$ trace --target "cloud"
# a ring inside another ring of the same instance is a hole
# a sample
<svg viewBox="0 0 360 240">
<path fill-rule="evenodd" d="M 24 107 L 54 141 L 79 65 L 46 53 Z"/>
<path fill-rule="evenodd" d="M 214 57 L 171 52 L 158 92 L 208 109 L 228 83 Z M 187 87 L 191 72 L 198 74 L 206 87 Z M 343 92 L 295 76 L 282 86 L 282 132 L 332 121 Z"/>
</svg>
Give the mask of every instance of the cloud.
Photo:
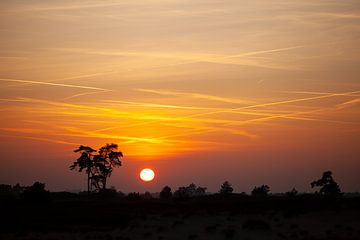
<svg viewBox="0 0 360 240">
<path fill-rule="evenodd" d="M 163 95 L 167 95 L 185 97 L 200 99 L 204 99 L 214 101 L 224 102 L 227 103 L 246 104 L 253 103 L 253 101 L 236 99 L 232 98 L 228 98 L 211 95 L 189 92 L 184 92 L 160 90 L 146 89 L 135 89 L 138 91 Z"/>
<path fill-rule="evenodd" d="M 74 98 L 76 98 L 82 96 L 95 94 L 109 92 L 113 90 L 104 90 L 104 91 L 88 92 L 81 93 L 73 95 L 67 97 L 62 99 L 63 100 L 68 100 Z"/>
<path fill-rule="evenodd" d="M 291 103 L 295 103 L 315 100 L 328 98 L 346 95 L 352 94 L 356 94 L 360 93 L 360 91 L 351 91 L 353 92 L 335 93 L 331 93 L 313 97 L 301 98 L 287 100 L 279 101 L 264 103 L 257 104 L 236 108 L 234 108 L 226 110 L 221 110 L 210 112 L 191 115 L 188 117 L 194 117 L 208 115 L 222 113 L 229 113 L 234 111 L 241 110 L 256 108 L 274 106 L 278 105 L 282 105 Z"/>
<path fill-rule="evenodd" d="M 349 101 L 344 102 L 335 106 L 339 109 L 341 109 L 348 108 L 358 106 L 360 105 L 360 98 L 355 98 L 357 99 L 353 99 Z"/>
<path fill-rule="evenodd" d="M 183 106 L 175 105 L 161 104 L 151 103 L 135 102 L 127 101 L 109 100 L 103 100 L 103 102 L 110 103 L 119 104 L 123 105 L 139 107 L 152 108 L 165 108 L 178 109 L 197 110 L 204 110 L 217 109 L 215 108 L 205 107 L 201 107 Z"/>
<path fill-rule="evenodd" d="M 27 83 L 42 85 L 53 86 L 59 87 L 74 88 L 93 90 L 110 91 L 113 91 L 109 89 L 100 88 L 96 87 L 85 86 L 68 84 L 64 84 L 47 82 L 36 81 L 32 80 L 28 80 L 14 79 L 0 78 L 0 81 L 7 82 Z"/>
<path fill-rule="evenodd" d="M 214 54 L 208 53 L 186 52 L 177 52 L 171 51 L 167 52 L 149 51 L 119 51 L 115 49 L 102 49 L 80 48 L 48 48 L 44 50 L 50 50 L 73 53 L 106 56 L 110 56 L 147 58 L 164 59 L 171 60 L 177 62 L 168 62 L 170 63 L 152 67 L 159 68 L 164 67 L 184 65 L 198 63 L 207 63 L 231 65 L 236 65 L 257 67 L 264 68 L 290 70 L 297 70 L 302 69 L 298 66 L 293 65 L 284 65 L 276 63 L 274 59 L 252 58 L 254 56 L 279 52 L 289 51 L 305 47 L 301 45 L 287 47 L 262 50 L 258 50 L 235 54 Z"/>
<path fill-rule="evenodd" d="M 340 93 L 328 92 L 324 92 L 308 91 L 281 91 L 281 93 L 286 93 L 297 94 L 301 94 L 318 95 L 323 95 L 336 94 L 338 96 L 360 96 L 359 94 L 349 93 L 351 94 L 347 93 Z"/>
<path fill-rule="evenodd" d="M 9 135 L 5 135 L 1 134 L 0 136 L 3 137 L 10 138 L 8 137 L 13 138 L 29 139 L 32 140 L 43 141 L 53 143 L 66 145 L 79 146 L 83 144 L 79 143 L 71 142 L 66 141 L 53 139 L 47 138 L 36 137 L 28 136 L 21 136 Z"/>
<path fill-rule="evenodd" d="M 355 13 L 340 13 L 332 12 L 334 13 L 327 12 L 329 13 L 319 13 L 320 16 L 329 17 L 339 19 L 343 19 L 358 20 L 360 19 L 360 15 Z"/>
<path fill-rule="evenodd" d="M 112 7 L 117 6 L 121 6 L 125 4 L 129 4 L 130 3 L 126 1 L 116 2 L 107 1 L 105 2 L 99 3 L 85 4 L 87 3 L 79 4 L 73 4 L 49 6 L 30 7 L 13 9 L 14 10 L 9 10 L 6 12 L 38 12 L 48 11 L 69 10 L 86 9 L 97 8 Z"/>
</svg>

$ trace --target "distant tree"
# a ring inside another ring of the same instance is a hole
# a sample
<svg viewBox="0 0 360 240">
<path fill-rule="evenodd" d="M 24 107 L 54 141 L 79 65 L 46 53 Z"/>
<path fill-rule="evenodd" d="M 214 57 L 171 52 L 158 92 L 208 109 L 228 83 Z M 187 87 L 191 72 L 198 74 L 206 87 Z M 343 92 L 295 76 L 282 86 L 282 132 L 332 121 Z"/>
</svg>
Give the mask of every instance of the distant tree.
<svg viewBox="0 0 360 240">
<path fill-rule="evenodd" d="M 103 198 L 113 198 L 118 196 L 118 193 L 115 187 L 113 186 L 109 187 L 111 188 L 104 189 L 100 189 L 99 192 L 99 196 Z"/>
<path fill-rule="evenodd" d="M 26 188 L 27 187 L 22 186 L 18 183 L 12 187 L 13 192 L 19 194 L 23 193 Z"/>
<path fill-rule="evenodd" d="M 142 198 L 146 200 L 151 199 L 153 198 L 152 194 L 150 192 L 146 191 L 142 196 Z"/>
<path fill-rule="evenodd" d="M 285 193 L 286 196 L 293 197 L 297 195 L 298 193 L 298 192 L 294 187 L 292 190 Z"/>
<path fill-rule="evenodd" d="M 0 193 L 8 193 L 12 191 L 12 186 L 7 184 L 0 184 Z"/>
<path fill-rule="evenodd" d="M 140 200 L 142 199 L 139 192 L 132 192 L 128 194 L 126 198 L 129 200 Z"/>
<path fill-rule="evenodd" d="M 170 199 L 172 196 L 172 191 L 170 187 L 169 186 L 165 186 L 161 191 L 160 194 L 160 198 L 163 199 Z"/>
<path fill-rule="evenodd" d="M 334 180 L 332 176 L 332 172 L 330 171 L 325 171 L 322 176 L 322 178 L 312 182 L 311 185 L 312 188 L 316 186 L 317 187 L 321 187 L 320 189 L 320 193 L 329 196 L 336 196 L 341 195 L 341 191 L 339 186 Z"/>
<path fill-rule="evenodd" d="M 220 190 L 219 191 L 220 194 L 231 194 L 233 192 L 233 188 L 231 184 L 227 181 L 225 181 L 221 186 Z"/>
<path fill-rule="evenodd" d="M 269 191 L 270 191 L 270 187 L 267 185 L 263 185 L 259 187 L 254 187 L 254 188 L 251 193 L 253 195 L 251 196 L 263 197 L 267 196 Z"/>
<path fill-rule="evenodd" d="M 204 196 L 206 193 L 206 187 L 198 187 L 193 183 L 186 187 L 181 187 L 177 190 L 174 193 L 174 197 L 179 198 L 188 198 L 193 197 Z"/>
<path fill-rule="evenodd" d="M 50 199 L 50 192 L 46 190 L 45 189 L 45 185 L 44 183 L 36 182 L 31 186 L 29 187 L 24 191 L 23 195 L 26 200 L 35 201 L 46 201 Z"/>
<path fill-rule="evenodd" d="M 117 151 L 119 145 L 111 143 L 113 144 L 107 144 L 101 148 L 97 151 L 90 147 L 81 145 L 78 149 L 74 150 L 74 152 L 78 152 L 82 155 L 70 166 L 70 170 L 77 170 L 81 173 L 84 168 L 87 175 L 88 189 L 88 193 L 91 191 L 93 186 L 97 192 L 98 191 L 106 189 L 106 184 L 107 180 L 111 175 L 114 168 L 121 166 L 120 158 L 124 156 L 121 151 Z"/>
</svg>

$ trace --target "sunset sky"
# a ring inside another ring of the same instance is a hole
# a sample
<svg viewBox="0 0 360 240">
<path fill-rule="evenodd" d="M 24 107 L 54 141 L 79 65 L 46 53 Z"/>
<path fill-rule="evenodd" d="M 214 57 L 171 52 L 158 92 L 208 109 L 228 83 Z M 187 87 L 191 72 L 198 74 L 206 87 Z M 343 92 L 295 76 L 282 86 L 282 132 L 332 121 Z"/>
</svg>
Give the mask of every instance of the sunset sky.
<svg viewBox="0 0 360 240">
<path fill-rule="evenodd" d="M 108 184 L 124 192 L 135 191 L 159 191 L 166 185 L 176 188 L 193 182 L 215 193 L 226 179 L 232 183 L 236 192 L 249 192 L 255 185 L 268 184 L 273 192 L 287 191 L 294 187 L 300 191 L 313 191 L 308 184 L 327 170 L 332 170 L 343 191 L 360 191 L 360 4 L 358 0 L 321 0 L 315 1 L 285 0 L 144 0 L 92 1 L 2 0 L 0 6 L 0 183 L 29 185 L 36 181 L 45 182 L 50 190 L 86 190 L 86 175 L 69 170 L 69 166 L 79 155 L 72 151 L 81 144 L 97 148 L 107 143 L 117 143 L 124 154 L 123 166 L 115 170 Z M 154 182 L 144 183 L 139 180 L 138 173 L 145 166 L 154 169 L 156 176 Z"/>
</svg>

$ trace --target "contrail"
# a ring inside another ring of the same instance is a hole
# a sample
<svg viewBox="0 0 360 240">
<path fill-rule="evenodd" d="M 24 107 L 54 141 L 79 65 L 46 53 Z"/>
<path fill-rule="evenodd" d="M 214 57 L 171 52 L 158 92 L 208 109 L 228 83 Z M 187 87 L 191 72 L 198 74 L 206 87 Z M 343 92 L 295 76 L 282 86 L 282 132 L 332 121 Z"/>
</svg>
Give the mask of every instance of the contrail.
<svg viewBox="0 0 360 240">
<path fill-rule="evenodd" d="M 222 110 L 204 113 L 202 113 L 191 115 L 184 118 L 201 116 L 207 115 L 210 115 L 220 113 L 226 113 L 235 111 L 240 110 L 255 108 L 261 107 L 265 107 L 279 105 L 291 103 L 307 101 L 321 99 L 344 95 L 355 94 L 360 93 L 360 91 L 352 91 L 354 92 L 336 93 L 330 93 L 326 95 L 319 96 L 313 97 L 303 98 L 287 100 L 275 102 L 273 102 L 258 104 L 247 106 L 237 108 L 233 108 L 228 110 Z"/>
<path fill-rule="evenodd" d="M 180 109 L 199 110 L 213 110 L 217 108 L 201 107 L 182 106 L 176 105 L 161 104 L 151 103 L 135 102 L 127 101 L 109 100 L 103 100 L 103 102 L 114 104 L 119 104 L 131 106 L 140 107 L 159 108 L 167 108 Z"/>
<path fill-rule="evenodd" d="M 357 99 L 353 99 L 349 101 L 341 103 L 341 104 L 336 105 L 336 106 L 338 109 L 342 109 L 348 107 L 354 106 L 360 104 L 360 98 L 355 98 Z"/>
<path fill-rule="evenodd" d="M 28 139 L 42 141 L 53 143 L 66 145 L 79 146 L 82 144 L 80 143 L 76 143 L 70 142 L 59 140 L 54 140 L 47 138 L 34 137 L 26 136 L 7 135 L 5 135 L 1 134 L 0 136 L 5 137 L 17 138 Z"/>
<path fill-rule="evenodd" d="M 189 115 L 178 119 L 179 120 L 183 119 L 184 120 L 190 118 L 203 116 L 215 114 L 220 113 L 236 113 L 236 111 L 249 109 L 254 108 L 262 107 L 273 106 L 291 103 L 308 101 L 313 100 L 328 98 L 345 95 L 354 94 L 360 93 L 360 91 L 356 91 L 352 92 L 338 93 L 333 93 L 325 95 L 313 97 L 303 98 L 294 99 L 281 101 L 265 103 L 246 106 L 237 108 L 233 108 L 222 110 L 215 111 L 196 114 Z M 144 125 L 151 124 L 162 121 L 163 120 L 156 120 L 147 122 L 141 123 L 139 123 L 131 125 L 131 127 L 136 126 L 140 126 Z M 289 113 L 289 114 L 280 115 L 276 115 L 276 118 L 290 118 L 295 115 L 293 113 Z M 308 120 L 310 119 L 305 119 Z"/>
<path fill-rule="evenodd" d="M 66 100 L 82 96 L 94 94 L 101 93 L 103 93 L 108 92 L 113 90 L 104 90 L 104 91 L 88 92 L 81 93 L 73 95 L 70 96 L 62 99 L 62 100 Z"/>
<path fill-rule="evenodd" d="M 255 51 L 241 54 L 234 55 L 223 57 L 224 59 L 227 58 L 233 58 L 247 56 L 251 56 L 260 54 L 269 53 L 285 51 L 301 48 L 305 47 L 300 45 L 299 46 L 295 46 L 283 48 L 274 49 L 266 50 Z"/>
<path fill-rule="evenodd" d="M 244 107 L 231 109 L 227 110 L 223 110 L 211 112 L 200 114 L 196 114 L 189 116 L 185 117 L 185 118 L 197 116 L 201 116 L 210 114 L 230 112 L 237 110 L 239 110 L 259 107 L 270 106 L 290 103 L 297 102 L 313 100 L 327 98 L 331 97 L 344 95 L 355 94 L 360 93 L 360 91 L 353 91 L 355 92 L 337 93 L 333 93 L 321 96 L 307 98 L 295 99 L 283 101 L 273 102 L 248 106 Z M 237 124 L 231 123 L 224 124 L 225 126 L 234 125 L 239 125 L 248 124 L 256 122 L 267 121 L 273 119 L 282 118 L 286 118 L 298 115 L 307 114 L 321 111 L 324 109 L 318 109 L 316 110 L 306 111 L 280 115 L 271 116 L 252 119 L 243 121 L 239 121 Z M 190 131 L 187 133 L 185 133 L 181 136 L 186 136 L 196 134 L 206 133 L 216 131 L 213 129 L 207 129 L 207 130 L 203 128 L 204 129 L 199 129 L 195 131 Z M 165 139 L 173 136 L 166 136 L 161 138 L 161 139 Z"/>
<path fill-rule="evenodd" d="M 252 101 L 236 99 L 228 98 L 221 97 L 212 95 L 204 94 L 189 92 L 166 91 L 164 90 L 144 89 L 134 89 L 137 91 L 152 93 L 160 95 L 180 96 L 187 97 L 216 101 L 224 102 L 228 103 L 245 104 L 253 104 L 254 102 Z"/>
<path fill-rule="evenodd" d="M 13 10 L 9 10 L 6 12 L 35 12 L 48 11 L 67 10 L 71 10 L 84 9 L 93 8 L 112 7 L 124 5 L 124 3 L 118 2 L 110 3 L 112 2 L 108 3 L 92 4 L 72 5 L 64 6 L 60 6 L 50 7 L 52 6 L 46 7 L 40 7 L 26 8 Z"/>
<path fill-rule="evenodd" d="M 12 79 L 0 78 L 0 81 L 6 82 L 10 82 L 27 83 L 43 85 L 55 86 L 62 87 L 74 88 L 85 89 L 95 90 L 108 91 L 112 91 L 112 90 L 101 88 L 86 86 L 77 85 L 67 84 L 54 83 L 37 81 L 29 80 Z"/>
<path fill-rule="evenodd" d="M 180 56 L 179 56 L 177 52 L 119 52 L 115 50 L 109 51 L 104 51 L 95 49 L 57 48 L 51 48 L 52 50 L 61 51 L 76 52 L 84 54 L 90 54 L 110 56 L 133 56 L 142 57 L 142 56 L 158 58 L 167 58 L 177 60 L 181 60 L 182 62 L 173 63 L 162 65 L 149 67 L 149 69 L 156 68 L 160 68 L 172 66 L 177 66 L 198 63 L 205 62 L 209 63 L 224 64 L 232 64 L 250 66 L 254 66 L 273 69 L 298 69 L 297 67 L 281 66 L 261 64 L 261 63 L 249 61 L 245 61 L 245 58 L 248 57 L 261 54 L 279 52 L 291 50 L 306 47 L 300 45 L 298 46 L 294 46 L 282 48 L 263 50 L 254 51 L 230 55 L 208 54 L 200 54 L 186 53 Z M 225 61 L 236 58 L 240 58 L 243 57 L 242 62 L 231 62 Z"/>
<path fill-rule="evenodd" d="M 301 94 L 318 95 L 336 94 L 339 96 L 349 96 L 360 97 L 360 95 L 354 94 L 340 93 L 324 92 L 307 91 L 281 91 L 281 93 L 286 93 Z"/>
</svg>

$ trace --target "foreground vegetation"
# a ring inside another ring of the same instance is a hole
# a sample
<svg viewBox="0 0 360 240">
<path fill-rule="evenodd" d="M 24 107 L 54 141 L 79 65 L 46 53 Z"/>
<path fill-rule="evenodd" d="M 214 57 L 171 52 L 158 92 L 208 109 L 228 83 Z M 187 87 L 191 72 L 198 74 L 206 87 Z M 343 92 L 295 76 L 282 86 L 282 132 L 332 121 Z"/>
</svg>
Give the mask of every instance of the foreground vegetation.
<svg viewBox="0 0 360 240">
<path fill-rule="evenodd" d="M 279 194 L 270 194 L 270 188 L 266 185 L 255 187 L 250 195 L 243 193 L 234 193 L 230 183 L 225 181 L 221 186 L 218 193 L 212 194 L 207 193 L 205 188 L 191 184 L 186 187 L 181 187 L 174 192 L 166 185 L 161 192 L 156 194 L 135 192 L 126 194 L 117 191 L 113 188 L 91 193 L 85 192 L 76 193 L 62 192 L 50 192 L 45 189 L 45 184 L 37 182 L 28 187 L 4 185 L 0 185 L 0 210 L 2 214 L 2 221 L 0 239 L 104 239 L 108 240 L 153 239 L 285 239 L 322 240 L 329 239 L 338 240 L 342 239 L 351 240 L 360 239 L 360 194 L 342 194 L 329 173 L 325 172 L 322 178 L 313 182 L 313 186 L 319 186 L 321 191 L 311 194 L 300 194 L 294 189 L 288 192 Z"/>
<path fill-rule="evenodd" d="M 2 226 L 1 235 L 2 239 L 137 239 L 236 239 L 241 236 L 246 236 L 250 239 L 360 239 L 360 221 L 358 217 L 360 213 L 360 195 L 351 196 L 345 195 L 335 198 L 317 194 L 310 194 L 253 196 L 244 194 L 216 194 L 185 198 L 153 198 L 143 194 L 131 194 L 125 195 L 114 192 L 107 192 L 95 194 L 57 192 L 48 194 L 36 199 L 25 195 L 21 196 L 1 197 Z"/>
</svg>

